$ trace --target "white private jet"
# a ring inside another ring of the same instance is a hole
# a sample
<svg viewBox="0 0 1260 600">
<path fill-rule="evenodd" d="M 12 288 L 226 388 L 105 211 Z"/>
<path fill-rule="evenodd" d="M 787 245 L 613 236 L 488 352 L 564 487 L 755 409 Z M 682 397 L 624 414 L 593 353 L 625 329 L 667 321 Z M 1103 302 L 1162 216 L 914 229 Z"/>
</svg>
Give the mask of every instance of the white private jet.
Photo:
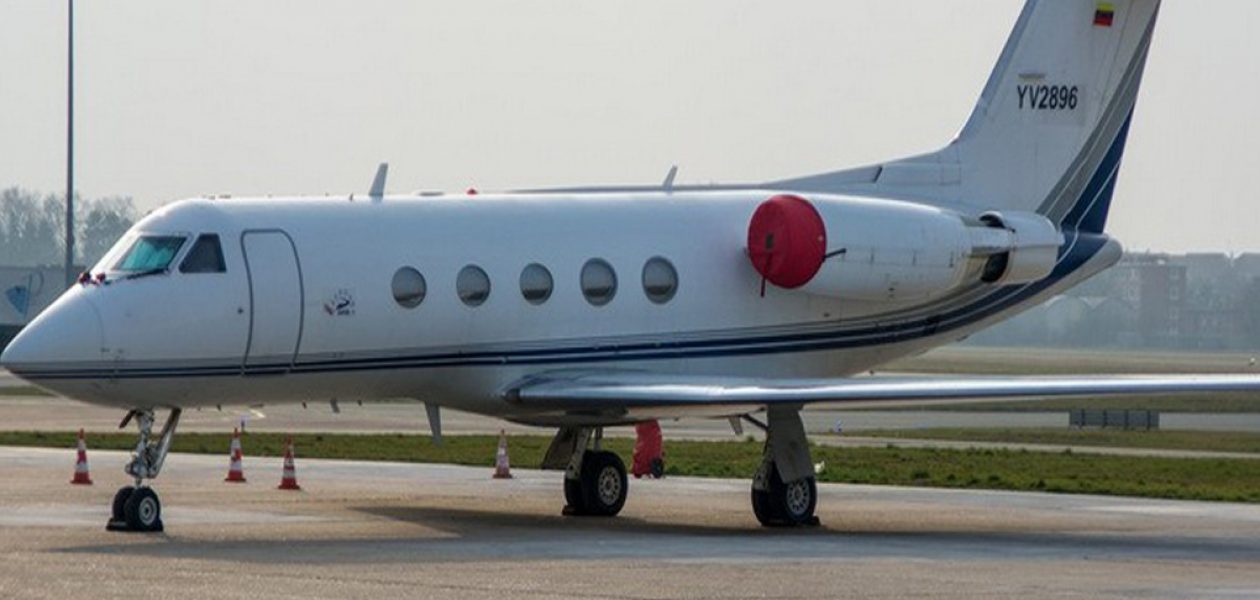
<svg viewBox="0 0 1260 600">
<path fill-rule="evenodd" d="M 674 186 L 672 173 L 661 186 L 535 190 L 470 196 L 386 195 L 384 165 L 367 196 L 185 200 L 167 206 L 139 221 L 106 256 L 13 340 L 0 359 L 13 374 L 58 394 L 123 410 L 139 427 L 139 442 L 126 471 L 135 478 L 113 501 L 113 527 L 143 531 L 162 529 L 160 499 L 144 481 L 158 476 L 183 409 L 215 405 L 412 398 L 426 403 L 436 436 L 439 405 L 558 430 L 543 467 L 564 469 L 568 514 L 616 515 L 627 499 L 627 471 L 618 456 L 600 449 L 601 428 L 663 418 L 702 417 L 748 421 L 767 430 L 764 459 L 752 481 L 752 506 L 766 526 L 813 523 L 817 487 L 799 411 L 806 404 L 1260 390 L 1260 379 L 1246 376 L 848 379 L 883 363 L 950 343 L 1041 303 L 1116 263 L 1122 247 L 1103 231 L 1159 8 L 1159 0 L 1029 0 L 969 121 L 955 140 L 939 152 L 862 168 L 750 185 Z M 160 435 L 152 432 L 157 410 L 170 410 Z"/>
</svg>

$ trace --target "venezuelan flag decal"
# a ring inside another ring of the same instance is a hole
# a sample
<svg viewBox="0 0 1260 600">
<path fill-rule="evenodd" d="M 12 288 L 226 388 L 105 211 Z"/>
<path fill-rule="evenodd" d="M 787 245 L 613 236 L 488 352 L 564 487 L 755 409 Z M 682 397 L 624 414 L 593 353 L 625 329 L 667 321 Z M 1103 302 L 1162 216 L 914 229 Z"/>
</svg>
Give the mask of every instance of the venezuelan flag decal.
<svg viewBox="0 0 1260 600">
<path fill-rule="evenodd" d="M 1094 26 L 1110 28 L 1113 24 L 1115 15 L 1115 6 L 1111 3 L 1100 2 L 1097 6 L 1094 18 Z"/>
</svg>

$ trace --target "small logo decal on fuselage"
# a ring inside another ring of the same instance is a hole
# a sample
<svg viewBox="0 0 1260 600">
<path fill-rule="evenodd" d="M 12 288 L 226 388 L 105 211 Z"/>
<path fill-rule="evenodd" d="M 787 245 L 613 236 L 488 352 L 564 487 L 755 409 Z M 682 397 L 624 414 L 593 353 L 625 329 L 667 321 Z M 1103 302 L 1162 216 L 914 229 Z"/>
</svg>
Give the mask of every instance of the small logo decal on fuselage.
<svg viewBox="0 0 1260 600">
<path fill-rule="evenodd" d="M 331 316 L 353 316 L 355 313 L 355 300 L 352 290 L 342 288 L 335 291 L 328 300 L 323 303 L 323 307 L 326 313 Z"/>
</svg>

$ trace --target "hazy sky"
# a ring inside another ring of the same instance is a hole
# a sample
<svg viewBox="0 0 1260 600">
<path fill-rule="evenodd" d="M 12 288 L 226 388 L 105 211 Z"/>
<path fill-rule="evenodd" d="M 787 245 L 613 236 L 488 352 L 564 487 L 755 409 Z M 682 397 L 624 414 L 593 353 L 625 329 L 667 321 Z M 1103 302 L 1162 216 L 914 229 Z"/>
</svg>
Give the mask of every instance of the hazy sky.
<svg viewBox="0 0 1260 600">
<path fill-rule="evenodd" d="M 113 0 L 77 3 L 78 188 L 84 196 L 129 194 L 145 209 L 179 198 L 212 193 L 252 194 L 366 191 L 377 162 L 389 161 L 391 191 L 658 182 L 672 163 L 680 164 L 679 182 L 754 181 L 819 172 L 935 149 L 948 141 L 964 122 L 1022 5 L 1022 0 L 783 1 L 689 0 L 321 1 Z M 1260 3 L 1253 0 L 1166 0 L 1109 228 L 1131 249 L 1260 251 L 1260 194 L 1250 177 L 1260 172 L 1260 46 L 1255 42 Z M 48 192 L 64 188 L 65 3 L 51 0 L 0 1 L 0 187 L 16 185 Z"/>
</svg>

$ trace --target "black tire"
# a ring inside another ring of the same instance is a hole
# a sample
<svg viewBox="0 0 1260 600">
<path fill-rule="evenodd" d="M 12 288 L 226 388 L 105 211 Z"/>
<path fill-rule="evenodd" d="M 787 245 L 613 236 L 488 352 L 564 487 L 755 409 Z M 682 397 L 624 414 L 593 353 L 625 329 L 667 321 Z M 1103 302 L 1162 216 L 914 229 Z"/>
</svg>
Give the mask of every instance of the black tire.
<svg viewBox="0 0 1260 600">
<path fill-rule="evenodd" d="M 766 527 L 772 527 L 782 522 L 781 518 L 772 511 L 770 499 L 770 493 L 765 490 L 758 490 L 754 488 L 751 492 L 751 501 L 754 514 L 760 524 Z"/>
<path fill-rule="evenodd" d="M 143 532 L 161 531 L 162 527 L 160 501 L 156 493 L 151 488 L 144 487 L 135 489 L 126 502 L 124 508 L 124 515 L 126 523 L 132 531 Z"/>
<path fill-rule="evenodd" d="M 791 527 L 815 523 L 815 513 L 817 501 L 816 479 L 811 476 L 789 484 L 784 483 L 776 467 L 771 467 L 768 479 L 768 489 L 764 491 L 753 490 L 753 510 L 762 526 L 784 526 Z"/>
<path fill-rule="evenodd" d="M 665 464 L 663 458 L 658 457 L 652 460 L 650 464 L 650 474 L 652 478 L 659 479 L 663 478 L 665 475 Z"/>
<path fill-rule="evenodd" d="M 119 489 L 115 495 L 112 504 L 112 521 L 117 522 L 125 522 L 125 507 L 126 503 L 133 493 L 135 488 L 131 486 L 126 486 Z"/>
<path fill-rule="evenodd" d="M 564 480 L 564 491 L 566 503 L 566 514 L 581 515 L 585 514 L 585 502 L 582 490 L 582 484 L 580 479 L 571 479 L 566 476 Z"/>
<path fill-rule="evenodd" d="M 624 463 L 615 453 L 604 451 L 586 453 L 582 462 L 581 485 L 585 514 L 600 516 L 614 516 L 622 510 L 628 494 L 628 480 Z"/>
</svg>

